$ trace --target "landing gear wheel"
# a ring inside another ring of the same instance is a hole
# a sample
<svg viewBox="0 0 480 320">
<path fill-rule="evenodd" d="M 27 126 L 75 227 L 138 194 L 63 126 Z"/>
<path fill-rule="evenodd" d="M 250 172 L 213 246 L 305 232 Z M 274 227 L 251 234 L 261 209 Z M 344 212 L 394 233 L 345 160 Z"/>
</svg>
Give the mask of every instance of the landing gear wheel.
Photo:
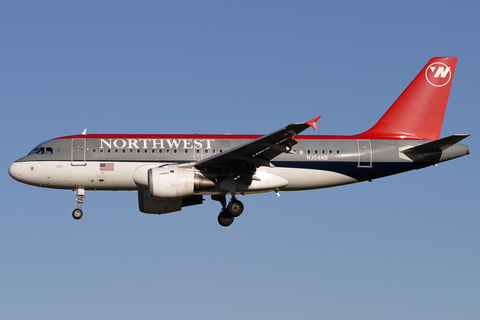
<svg viewBox="0 0 480 320">
<path fill-rule="evenodd" d="M 226 227 L 230 226 L 233 222 L 234 221 L 234 217 L 227 212 L 226 211 L 222 211 L 219 215 L 218 217 L 218 221 L 221 226 Z"/>
<path fill-rule="evenodd" d="M 234 199 L 236 200 L 233 200 L 228 204 L 227 209 L 228 212 L 231 216 L 236 217 L 240 216 L 243 212 L 244 208 L 243 204 L 241 201 Z"/>
<path fill-rule="evenodd" d="M 73 218 L 77 220 L 81 219 L 83 216 L 83 212 L 82 210 L 77 208 L 78 209 L 74 209 L 72 213 Z"/>
</svg>

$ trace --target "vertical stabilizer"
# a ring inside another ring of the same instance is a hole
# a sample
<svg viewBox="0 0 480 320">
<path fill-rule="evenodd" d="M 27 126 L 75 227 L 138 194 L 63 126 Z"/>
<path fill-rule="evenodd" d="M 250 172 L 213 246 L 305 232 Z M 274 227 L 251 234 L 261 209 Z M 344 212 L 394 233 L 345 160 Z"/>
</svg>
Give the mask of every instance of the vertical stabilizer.
<svg viewBox="0 0 480 320">
<path fill-rule="evenodd" d="M 360 135 L 367 136 L 373 139 L 415 139 L 436 140 L 439 138 L 457 61 L 456 57 L 438 57 L 430 60 L 400 96 L 382 117 L 372 128 Z"/>
</svg>

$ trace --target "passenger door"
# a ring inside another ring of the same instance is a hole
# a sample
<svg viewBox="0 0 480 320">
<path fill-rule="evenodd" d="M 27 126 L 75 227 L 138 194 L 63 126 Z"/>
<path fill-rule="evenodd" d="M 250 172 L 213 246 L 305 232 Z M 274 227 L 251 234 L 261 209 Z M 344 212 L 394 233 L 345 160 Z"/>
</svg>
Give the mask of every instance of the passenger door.
<svg viewBox="0 0 480 320">
<path fill-rule="evenodd" d="M 71 164 L 74 166 L 82 166 L 86 165 L 86 156 L 85 149 L 86 139 L 72 139 L 71 157 L 72 161 Z"/>
<path fill-rule="evenodd" d="M 360 168 L 372 168 L 372 153 L 371 141 L 369 140 L 357 140 L 358 150 L 358 163 L 357 167 Z"/>
</svg>

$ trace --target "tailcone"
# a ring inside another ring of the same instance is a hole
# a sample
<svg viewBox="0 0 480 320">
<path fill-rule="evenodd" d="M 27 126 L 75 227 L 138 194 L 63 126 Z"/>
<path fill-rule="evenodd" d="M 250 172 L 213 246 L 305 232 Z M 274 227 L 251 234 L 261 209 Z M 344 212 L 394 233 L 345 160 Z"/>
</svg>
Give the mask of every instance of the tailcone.
<svg viewBox="0 0 480 320">
<path fill-rule="evenodd" d="M 442 154 L 438 162 L 442 162 L 450 160 L 464 156 L 470 154 L 470 149 L 467 145 L 459 144 L 455 144 L 442 152 Z"/>
</svg>

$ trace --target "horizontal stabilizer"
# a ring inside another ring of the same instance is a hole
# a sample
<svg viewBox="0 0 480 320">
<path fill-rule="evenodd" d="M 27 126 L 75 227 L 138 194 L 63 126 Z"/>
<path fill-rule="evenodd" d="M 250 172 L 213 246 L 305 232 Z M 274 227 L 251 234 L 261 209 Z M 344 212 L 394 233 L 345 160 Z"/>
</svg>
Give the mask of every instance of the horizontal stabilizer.
<svg viewBox="0 0 480 320">
<path fill-rule="evenodd" d="M 468 134 L 457 134 L 430 142 L 401 151 L 406 154 L 423 154 L 435 152 L 442 151 L 450 147 L 464 139 L 468 137 Z"/>
</svg>

